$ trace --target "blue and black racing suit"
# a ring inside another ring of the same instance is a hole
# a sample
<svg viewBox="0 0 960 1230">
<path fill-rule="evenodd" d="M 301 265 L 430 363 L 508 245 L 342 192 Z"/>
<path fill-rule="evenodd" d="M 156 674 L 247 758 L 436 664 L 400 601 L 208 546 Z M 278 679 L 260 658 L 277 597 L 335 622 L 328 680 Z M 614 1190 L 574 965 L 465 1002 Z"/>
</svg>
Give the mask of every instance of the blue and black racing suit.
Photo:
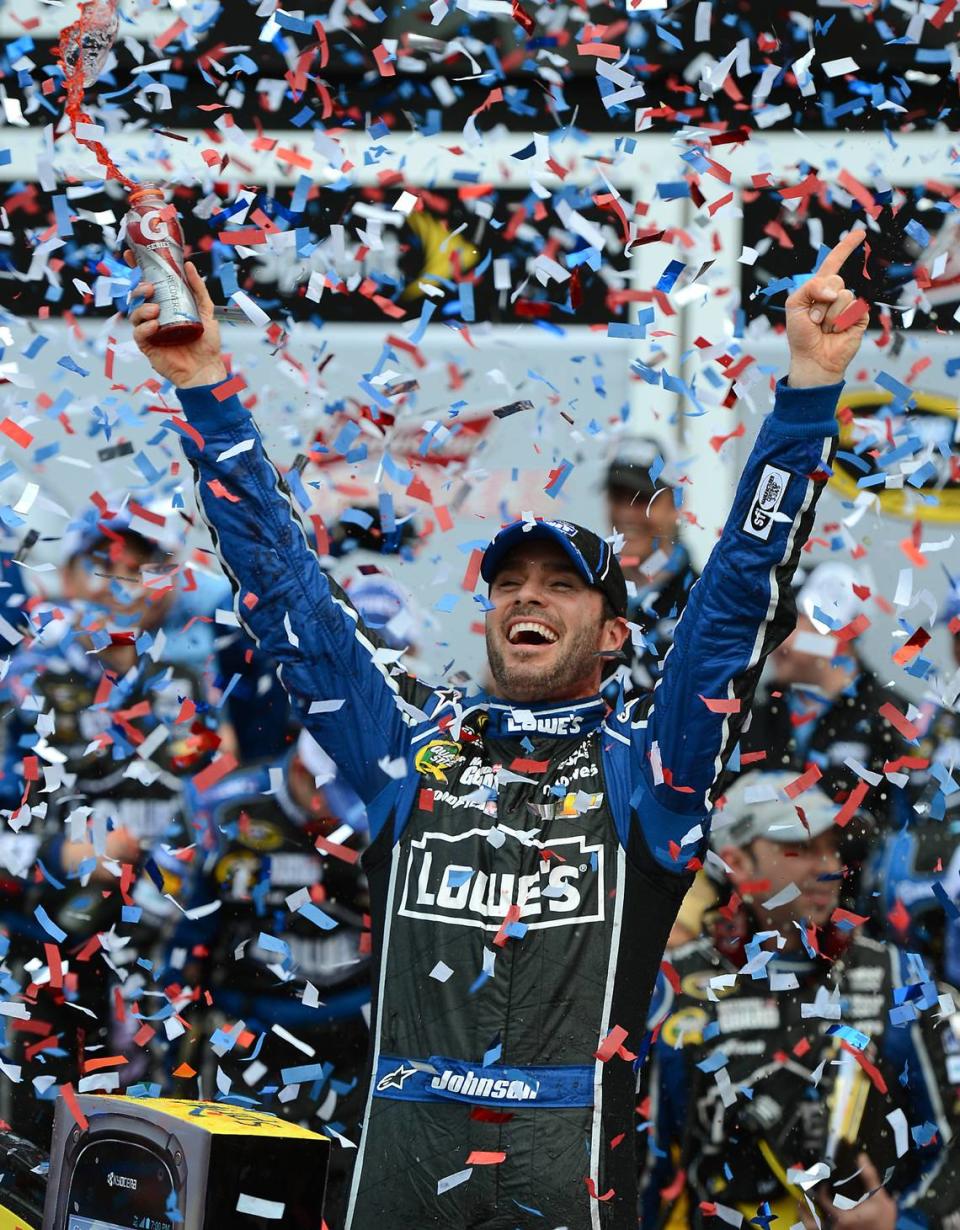
<svg viewBox="0 0 960 1230">
<path fill-rule="evenodd" d="M 383 1224 L 462 1227 L 635 1227 L 637 1204 L 634 1051 L 643 1039 L 646 1013 L 668 934 L 704 847 L 712 787 L 742 727 L 765 658 L 796 621 L 790 583 L 835 446 L 838 386 L 796 391 L 781 385 L 743 475 L 726 528 L 690 598 L 654 693 L 610 713 L 601 698 L 524 705 L 427 686 L 405 673 L 321 569 L 281 476 L 266 456 L 255 424 L 235 396 L 218 400 L 210 387 L 180 390 L 191 438 L 183 440 L 206 521 L 234 591 L 238 618 L 276 663 L 299 716 L 367 806 L 372 841 L 363 859 L 370 883 L 374 970 L 369 1092 L 345 1224 L 353 1230 L 380 1230 Z"/>
<path fill-rule="evenodd" d="M 960 1213 L 957 1125 L 960 1102 L 960 1015 L 953 989 L 935 983 L 919 956 L 831 925 L 817 933 L 816 949 L 808 935 L 800 952 L 779 951 L 770 943 L 778 933 L 757 931 L 757 920 L 742 907 L 711 919 L 711 933 L 671 951 L 651 1005 L 651 1061 L 644 1071 L 649 1098 L 642 1101 L 648 1145 L 641 1200 L 643 1230 L 701 1230 L 721 1224 L 793 1225 L 814 1181 L 853 1201 L 866 1194 L 856 1178 L 861 1150 L 868 1155 L 898 1206 L 896 1230 L 945 1230 Z"/>
</svg>

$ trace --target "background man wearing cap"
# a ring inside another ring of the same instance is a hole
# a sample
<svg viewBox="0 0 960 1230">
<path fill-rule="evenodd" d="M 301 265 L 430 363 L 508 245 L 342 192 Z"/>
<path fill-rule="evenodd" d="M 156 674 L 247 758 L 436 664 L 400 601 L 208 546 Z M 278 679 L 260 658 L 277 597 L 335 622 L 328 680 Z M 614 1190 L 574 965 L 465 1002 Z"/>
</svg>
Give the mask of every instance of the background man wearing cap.
<svg viewBox="0 0 960 1230">
<path fill-rule="evenodd" d="M 901 763 L 903 756 L 916 756 L 916 751 L 880 711 L 888 702 L 905 714 L 908 703 L 889 685 L 881 681 L 857 651 L 855 619 L 863 612 L 863 579 L 847 564 L 829 561 L 817 565 L 799 587 L 797 625 L 793 633 L 770 655 L 769 680 L 754 705 L 752 716 L 741 738 L 740 752 L 753 767 L 768 770 L 792 767 L 798 774 L 814 764 L 823 774 L 819 782 L 832 798 L 842 803 L 855 789 L 862 793 L 860 805 L 884 828 L 901 826 L 910 816 L 908 768 Z M 762 762 L 754 759 L 765 752 Z"/>
<path fill-rule="evenodd" d="M 190 1022 L 189 1052 L 179 1043 L 169 1051 L 170 1070 L 186 1059 L 200 1072 L 200 1086 L 189 1078 L 173 1080 L 173 1093 L 183 1098 L 227 1093 L 253 1099 L 284 1117 L 332 1134 L 327 1196 L 330 1214 L 341 1205 L 364 1104 L 362 1081 L 369 1041 L 370 957 L 367 886 L 358 859 L 367 839 L 366 814 L 356 794 L 337 779 L 334 764 L 307 732 L 303 730 L 280 762 L 266 760 L 240 768 L 204 791 L 189 786 L 184 804 L 196 855 L 186 864 L 169 848 L 156 854 L 166 887 L 188 906 L 202 910 L 199 917 L 182 916 L 171 936 L 163 985 L 177 984 L 173 996 L 176 1012 Z"/>
<path fill-rule="evenodd" d="M 685 607 L 690 589 L 698 577 L 680 534 L 680 514 L 659 445 L 653 439 L 633 438 L 622 445 L 607 470 L 605 485 L 609 521 L 614 530 L 624 536 L 621 563 L 626 580 L 633 583 L 628 600 L 628 617 L 632 625 L 629 667 L 633 689 L 651 690 L 660 673 L 662 660 L 672 642 L 674 628 Z"/>
<path fill-rule="evenodd" d="M 186 664 L 167 662 L 158 632 L 172 600 L 168 592 L 155 601 L 142 573 L 161 578 L 165 555 L 159 543 L 132 529 L 129 517 L 116 516 L 101 524 L 80 518 L 66 534 L 62 583 L 67 602 L 32 606 L 23 625 L 28 633 L 10 662 L 3 685 L 10 708 L 4 727 L 3 792 L 7 821 L 24 853 L 21 875 L 5 878 L 0 891 L 15 940 L 12 954 L 26 997 L 35 1003 L 28 1029 L 9 1031 L 23 1071 L 8 1114 L 26 1136 L 48 1146 L 56 1087 L 82 1076 L 86 1049 L 116 1043 L 115 1026 L 130 1014 L 117 1009 L 119 989 L 137 999 L 151 978 L 137 960 L 151 961 L 174 907 L 156 893 L 147 904 L 137 894 L 150 849 L 165 840 L 181 846 L 189 840 L 181 824 L 181 796 L 187 775 L 204 767 L 221 743 L 202 678 Z M 48 976 L 44 943 L 59 937 L 70 970 L 58 984 Z M 126 1064 L 122 1074 L 133 1079 L 135 1064 Z M 12 867 L 9 843 L 5 850 L 7 871 Z M 132 1057 L 142 1060 L 141 1048 L 131 1046 Z M 43 874 L 30 874 L 35 861 Z"/>
<path fill-rule="evenodd" d="M 793 625 L 790 579 L 810 529 L 822 473 L 834 452 L 839 381 L 858 348 L 867 319 L 841 332 L 832 324 L 853 300 L 838 272 L 864 233 L 849 234 L 786 303 L 792 368 L 747 465 L 728 523 L 689 602 L 654 696 L 609 713 L 598 693 L 606 659 L 619 651 L 627 634 L 625 580 L 609 543 L 566 521 L 515 522 L 499 533 L 483 557 L 482 574 L 490 586 L 486 647 L 499 697 L 428 688 L 408 675 L 325 576 L 251 419 L 236 397 L 215 395 L 227 375 L 211 300 L 195 268 L 187 266 L 206 330 L 197 343 L 166 349 L 153 345 L 156 308 L 141 305 L 134 313 L 135 339 L 158 373 L 175 385 L 192 430 L 185 446 L 219 553 L 236 585 L 237 614 L 273 657 L 302 720 L 367 804 L 371 843 L 364 860 L 370 884 L 375 964 L 370 1087 L 346 1217 L 350 1230 L 379 1230 L 383 1223 L 493 1230 L 520 1225 L 599 1230 L 635 1227 L 637 1202 L 632 1051 L 638 1044 L 667 935 L 703 846 L 711 789 L 741 725 L 765 656 Z M 231 498 L 213 495 L 213 478 Z"/>
<path fill-rule="evenodd" d="M 917 957 L 860 935 L 863 918 L 837 909 L 849 827 L 836 824 L 839 809 L 816 785 L 791 800 L 792 771 L 741 776 L 714 817 L 711 858 L 728 872 L 727 900 L 712 918 L 707 935 L 671 952 L 669 978 L 661 975 L 651 1019 L 655 1040 L 647 1076 L 650 1143 L 643 1192 L 643 1226 L 689 1230 L 731 1222 L 734 1212 L 757 1225 L 824 1225 L 842 1230 L 886 1230 L 918 1226 L 936 1230 L 960 1199 L 955 1145 L 947 1162 L 942 1154 L 955 1129 L 958 1074 L 950 1065 L 960 1023 L 951 992 L 935 985 Z M 854 1210 L 843 1204 L 879 1189 Z M 732 1213 L 715 1218 L 716 1205 Z"/>
</svg>

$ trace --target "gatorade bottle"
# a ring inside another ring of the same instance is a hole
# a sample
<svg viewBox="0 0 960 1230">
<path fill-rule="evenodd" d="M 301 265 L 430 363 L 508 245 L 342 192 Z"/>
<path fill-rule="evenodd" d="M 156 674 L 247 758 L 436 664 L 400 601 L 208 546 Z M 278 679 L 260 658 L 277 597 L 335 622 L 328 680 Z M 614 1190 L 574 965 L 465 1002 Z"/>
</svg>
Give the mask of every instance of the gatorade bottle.
<svg viewBox="0 0 960 1230">
<path fill-rule="evenodd" d="M 145 185 L 135 189 L 129 196 L 130 213 L 127 226 L 127 240 L 145 280 L 155 285 L 153 301 L 160 306 L 159 327 L 151 340 L 157 345 L 173 345 L 188 344 L 202 335 L 203 327 L 196 304 L 187 282 L 184 267 L 183 235 L 173 206 L 165 203 L 162 189 L 154 185 Z"/>
</svg>

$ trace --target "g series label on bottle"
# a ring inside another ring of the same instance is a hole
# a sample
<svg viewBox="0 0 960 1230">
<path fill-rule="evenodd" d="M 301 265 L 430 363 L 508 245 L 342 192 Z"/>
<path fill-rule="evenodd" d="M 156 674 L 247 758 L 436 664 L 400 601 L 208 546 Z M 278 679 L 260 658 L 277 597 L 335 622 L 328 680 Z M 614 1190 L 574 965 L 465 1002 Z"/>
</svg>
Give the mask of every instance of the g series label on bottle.
<svg viewBox="0 0 960 1230">
<path fill-rule="evenodd" d="M 184 239 L 175 210 L 164 202 L 162 190 L 154 187 L 142 187 L 131 194 L 126 237 L 145 281 L 154 285 L 154 301 L 160 308 L 157 342 L 187 342 L 204 331 L 196 304 L 186 279 L 184 264 Z"/>
<path fill-rule="evenodd" d="M 529 870 L 523 873 L 500 871 L 490 865 L 494 850 L 486 840 L 491 829 L 473 829 L 459 834 L 427 833 L 411 843 L 399 912 L 401 916 L 431 920 L 448 925 L 472 927 L 497 932 L 513 904 L 520 908 L 519 918 L 530 930 L 603 921 L 604 855 L 602 845 L 590 843 L 584 835 L 551 839 L 548 847 L 562 857 L 563 862 L 540 856 L 537 842 L 530 847 Z"/>
</svg>

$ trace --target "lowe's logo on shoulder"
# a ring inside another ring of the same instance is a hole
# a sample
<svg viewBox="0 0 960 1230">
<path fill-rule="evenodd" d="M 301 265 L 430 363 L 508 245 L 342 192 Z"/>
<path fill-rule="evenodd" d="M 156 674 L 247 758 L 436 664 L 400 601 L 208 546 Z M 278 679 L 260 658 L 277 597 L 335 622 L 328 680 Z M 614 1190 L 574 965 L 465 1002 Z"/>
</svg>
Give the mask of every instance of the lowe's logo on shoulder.
<svg viewBox="0 0 960 1230">
<path fill-rule="evenodd" d="M 527 874 L 489 870 L 491 848 L 487 840 L 491 829 L 476 829 L 460 834 L 427 833 L 411 843 L 399 915 L 496 932 L 501 928 L 511 906 L 519 906 L 519 920 L 530 930 L 603 921 L 604 900 L 604 850 L 601 844 L 589 844 L 584 835 L 551 839 L 549 847 L 556 859 L 540 853 L 543 847 L 540 842 L 530 842 L 529 857 L 524 859 Z"/>
<path fill-rule="evenodd" d="M 777 515 L 786 492 L 790 476 L 788 472 L 766 464 L 759 481 L 746 519 L 743 526 L 744 532 L 764 541 L 768 540 L 775 521 L 786 519 Z"/>
<path fill-rule="evenodd" d="M 556 714 L 539 714 L 529 710 L 513 708 L 507 715 L 505 725 L 509 733 L 537 733 L 553 735 L 576 735 L 581 732 L 582 718 L 580 714 L 567 712 Z"/>
</svg>

